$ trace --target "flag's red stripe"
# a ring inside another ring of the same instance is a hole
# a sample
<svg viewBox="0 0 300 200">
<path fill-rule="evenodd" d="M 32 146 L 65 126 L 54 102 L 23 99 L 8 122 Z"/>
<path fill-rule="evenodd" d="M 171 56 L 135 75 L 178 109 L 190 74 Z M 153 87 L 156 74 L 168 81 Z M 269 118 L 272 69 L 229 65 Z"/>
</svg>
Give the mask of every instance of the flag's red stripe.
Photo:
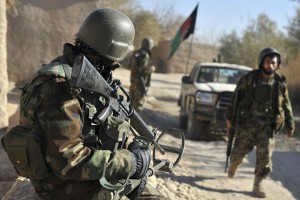
<svg viewBox="0 0 300 200">
<path fill-rule="evenodd" d="M 176 34 L 175 38 L 172 41 L 171 46 L 171 50 L 168 58 L 170 59 L 176 51 L 177 49 L 180 45 L 181 41 L 182 41 L 188 38 L 190 34 L 194 33 L 195 26 L 197 14 L 198 5 L 197 5 L 191 14 L 184 22 L 180 27 Z"/>
<path fill-rule="evenodd" d="M 180 28 L 181 34 L 181 40 L 183 40 L 191 25 L 191 20 L 192 22 L 191 15 L 190 17 L 186 19 L 186 21 L 182 24 Z"/>
</svg>

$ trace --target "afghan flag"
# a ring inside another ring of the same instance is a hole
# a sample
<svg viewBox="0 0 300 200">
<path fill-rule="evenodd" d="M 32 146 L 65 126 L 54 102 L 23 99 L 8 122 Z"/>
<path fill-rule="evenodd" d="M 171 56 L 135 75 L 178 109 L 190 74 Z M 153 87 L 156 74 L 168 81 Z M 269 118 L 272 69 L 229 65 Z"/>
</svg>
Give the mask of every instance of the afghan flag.
<svg viewBox="0 0 300 200">
<path fill-rule="evenodd" d="M 171 50 L 168 59 L 170 59 L 174 54 L 180 45 L 182 41 L 188 38 L 190 34 L 193 34 L 194 32 L 196 21 L 197 14 L 198 4 L 197 5 L 191 14 L 184 22 L 180 27 L 180 28 L 177 32 L 175 37 L 172 41 L 171 46 Z"/>
</svg>

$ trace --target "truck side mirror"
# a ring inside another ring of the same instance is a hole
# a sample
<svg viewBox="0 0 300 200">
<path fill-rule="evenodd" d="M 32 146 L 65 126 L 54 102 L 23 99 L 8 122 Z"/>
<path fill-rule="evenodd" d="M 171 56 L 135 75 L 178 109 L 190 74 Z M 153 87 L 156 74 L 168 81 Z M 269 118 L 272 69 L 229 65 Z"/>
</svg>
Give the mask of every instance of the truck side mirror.
<svg viewBox="0 0 300 200">
<path fill-rule="evenodd" d="M 182 83 L 184 83 L 191 84 L 192 82 L 192 78 L 191 80 L 190 76 L 183 76 L 182 79 Z"/>
</svg>

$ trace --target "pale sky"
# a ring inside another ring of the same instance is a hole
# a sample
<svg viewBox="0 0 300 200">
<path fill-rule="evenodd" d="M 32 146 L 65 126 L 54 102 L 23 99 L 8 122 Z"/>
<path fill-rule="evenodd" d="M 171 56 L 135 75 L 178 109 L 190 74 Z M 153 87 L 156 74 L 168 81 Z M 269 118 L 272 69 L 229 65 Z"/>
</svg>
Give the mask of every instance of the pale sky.
<svg viewBox="0 0 300 200">
<path fill-rule="evenodd" d="M 239 33 L 243 31 L 252 19 L 257 19 L 258 15 L 263 13 L 267 15 L 271 20 L 276 22 L 278 29 L 286 33 L 285 27 L 288 25 L 288 20 L 294 16 L 296 12 L 296 8 L 300 7 L 300 3 L 289 0 L 217 0 L 136 0 L 143 8 L 151 11 L 156 8 L 170 8 L 170 5 L 173 5 L 174 10 L 186 17 L 188 17 L 198 3 L 199 3 L 195 34 L 202 40 L 205 40 L 209 43 L 213 43 L 219 36 L 230 32 L 235 29 Z"/>
</svg>

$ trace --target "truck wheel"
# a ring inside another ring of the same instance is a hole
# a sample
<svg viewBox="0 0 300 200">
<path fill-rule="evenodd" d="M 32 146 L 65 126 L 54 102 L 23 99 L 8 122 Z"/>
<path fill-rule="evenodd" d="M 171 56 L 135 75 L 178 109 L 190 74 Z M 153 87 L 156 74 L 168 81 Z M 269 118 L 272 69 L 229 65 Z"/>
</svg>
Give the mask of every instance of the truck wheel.
<svg viewBox="0 0 300 200">
<path fill-rule="evenodd" d="M 187 121 L 187 139 L 192 140 L 193 140 L 199 139 L 200 133 L 201 135 L 201 130 L 200 130 L 201 128 L 198 122 L 195 117 L 194 112 L 193 114 L 192 112 L 188 114 Z"/>
<path fill-rule="evenodd" d="M 187 127 L 187 116 L 184 116 L 180 115 L 179 118 L 179 125 L 181 129 L 186 129 Z"/>
<path fill-rule="evenodd" d="M 216 140 L 216 139 L 213 134 L 212 135 L 209 126 L 210 128 L 210 123 L 205 121 L 197 120 L 194 113 L 190 113 L 188 116 L 187 127 L 187 139 L 194 140 L 208 141 L 212 141 Z"/>
</svg>

